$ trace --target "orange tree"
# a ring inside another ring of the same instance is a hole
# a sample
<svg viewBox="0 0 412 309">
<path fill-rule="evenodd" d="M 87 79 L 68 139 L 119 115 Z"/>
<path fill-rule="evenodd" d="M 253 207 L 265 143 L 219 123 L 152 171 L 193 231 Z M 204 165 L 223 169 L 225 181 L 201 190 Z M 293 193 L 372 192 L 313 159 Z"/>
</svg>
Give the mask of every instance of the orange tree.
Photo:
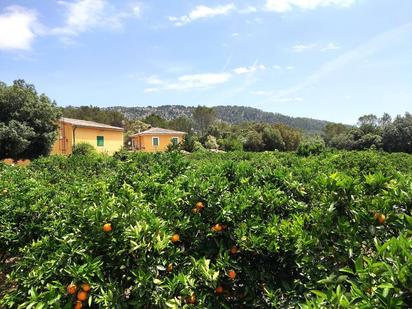
<svg viewBox="0 0 412 309">
<path fill-rule="evenodd" d="M 266 153 L 194 154 L 187 157 L 171 152 L 166 154 L 123 154 L 113 157 L 105 157 L 97 154 L 42 158 L 35 161 L 27 168 L 0 165 L 0 244 L 1 272 L 7 275 L 7 281 L 0 284 L 0 306 L 7 308 L 87 307 L 120 308 L 176 308 L 183 307 L 218 308 L 252 308 L 289 307 L 316 308 L 345 307 L 382 308 L 412 305 L 412 242 L 411 238 L 412 176 L 410 155 L 372 152 L 324 152 L 317 156 L 300 157 L 292 153 Z"/>
</svg>

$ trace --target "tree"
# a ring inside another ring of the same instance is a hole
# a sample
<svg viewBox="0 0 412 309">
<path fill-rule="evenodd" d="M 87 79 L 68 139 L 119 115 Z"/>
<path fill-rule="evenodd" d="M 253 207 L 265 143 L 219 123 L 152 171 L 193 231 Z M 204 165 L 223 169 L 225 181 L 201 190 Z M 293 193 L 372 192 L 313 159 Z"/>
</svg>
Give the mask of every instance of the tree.
<svg viewBox="0 0 412 309">
<path fill-rule="evenodd" d="M 194 126 L 193 121 L 189 118 L 185 116 L 181 116 L 169 121 L 168 127 L 175 130 L 186 132 L 190 132 L 193 126 Z"/>
<path fill-rule="evenodd" d="M 247 133 L 246 138 L 244 145 L 244 149 L 250 151 L 260 151 L 264 150 L 264 144 L 262 136 L 262 134 L 254 130 L 252 130 Z"/>
<path fill-rule="evenodd" d="M 323 130 L 323 134 L 325 142 L 329 145 L 332 139 L 336 136 L 340 134 L 345 133 L 348 129 L 346 126 L 340 123 L 327 123 Z"/>
<path fill-rule="evenodd" d="M 203 137 L 206 133 L 208 129 L 214 122 L 216 118 L 215 112 L 213 108 L 209 108 L 205 106 L 199 106 L 194 109 L 193 114 L 194 115 L 192 115 L 196 126 L 200 132 L 200 133 Z"/>
<path fill-rule="evenodd" d="M 283 150 L 289 151 L 293 151 L 297 149 L 300 143 L 301 137 L 301 133 L 297 130 L 284 125 L 278 124 L 277 124 L 273 126 L 278 129 L 281 134 L 283 140 L 285 144 L 285 149 Z"/>
<path fill-rule="evenodd" d="M 268 126 L 267 126 L 263 129 L 262 136 L 263 142 L 265 146 L 265 150 L 270 150 L 268 151 L 275 150 L 284 150 L 285 146 L 282 136 L 279 130 L 275 128 Z"/>
<path fill-rule="evenodd" d="M 412 153 L 412 115 L 408 113 L 405 113 L 404 117 L 398 115 L 392 123 L 387 125 L 383 128 L 382 137 L 383 146 L 384 150 L 389 151 L 403 152 Z"/>
<path fill-rule="evenodd" d="M 15 80 L 11 86 L 8 86 L 4 83 L 0 83 L 0 159 L 11 158 L 15 160 L 22 159 L 33 159 L 49 153 L 57 135 L 57 127 L 61 112 L 54 101 L 52 101 L 44 94 L 38 95 L 34 86 L 25 82 L 24 80 Z"/>
<path fill-rule="evenodd" d="M 208 135 L 205 142 L 205 147 L 208 149 L 218 149 L 218 145 L 217 141 L 215 137 L 211 135 Z"/>
<path fill-rule="evenodd" d="M 157 127 L 166 128 L 168 127 L 168 121 L 159 116 L 155 114 L 152 114 L 142 119 L 142 122 L 149 124 L 153 127 Z"/>
<path fill-rule="evenodd" d="M 68 106 L 63 109 L 63 116 L 65 117 L 97 122 L 106 124 L 114 126 L 123 127 L 126 120 L 124 114 L 116 110 L 105 109 L 93 106 L 82 106 L 78 107 Z"/>
<path fill-rule="evenodd" d="M 377 116 L 372 114 L 367 115 L 362 116 L 358 119 L 358 123 L 359 129 L 361 129 L 362 130 L 364 134 L 372 133 L 373 134 L 377 132 L 378 126 L 378 121 L 379 123 Z"/>
</svg>

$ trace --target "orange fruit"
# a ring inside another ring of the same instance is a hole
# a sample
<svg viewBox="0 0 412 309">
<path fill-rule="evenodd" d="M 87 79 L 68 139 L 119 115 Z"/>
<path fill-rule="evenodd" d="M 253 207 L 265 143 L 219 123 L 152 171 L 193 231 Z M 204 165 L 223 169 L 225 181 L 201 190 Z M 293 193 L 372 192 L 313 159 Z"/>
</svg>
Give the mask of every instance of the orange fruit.
<svg viewBox="0 0 412 309">
<path fill-rule="evenodd" d="M 196 298 L 195 294 L 190 295 L 192 296 L 186 298 L 186 303 L 189 304 L 195 304 L 196 302 Z"/>
<path fill-rule="evenodd" d="M 170 273 L 173 271 L 173 264 L 168 264 L 166 268 L 166 271 Z"/>
<path fill-rule="evenodd" d="M 83 305 L 81 301 L 76 301 L 75 305 L 72 307 L 75 309 L 79 309 L 83 307 Z"/>
<path fill-rule="evenodd" d="M 84 283 L 81 285 L 81 289 L 86 292 L 89 292 L 91 288 L 89 284 L 88 283 Z"/>
<path fill-rule="evenodd" d="M 230 249 L 230 253 L 233 255 L 237 254 L 238 252 L 238 248 L 236 246 L 232 246 Z"/>
<path fill-rule="evenodd" d="M 199 213 L 199 209 L 195 208 L 193 208 L 192 211 L 192 213 L 197 214 L 195 213 Z"/>
<path fill-rule="evenodd" d="M 112 231 L 112 227 L 111 223 L 107 223 L 105 224 L 104 224 L 102 229 L 103 229 L 104 232 L 108 232 Z"/>
<path fill-rule="evenodd" d="M 236 277 L 236 272 L 234 270 L 230 270 L 228 273 L 229 278 L 232 280 L 234 280 Z"/>
<path fill-rule="evenodd" d="M 196 209 L 201 210 L 204 208 L 204 204 L 201 202 L 197 202 L 195 206 Z"/>
<path fill-rule="evenodd" d="M 378 220 L 379 224 L 383 224 L 385 222 L 386 218 L 384 214 L 380 214 L 378 218 Z"/>
<path fill-rule="evenodd" d="M 75 294 L 77 290 L 77 286 L 73 283 L 72 283 L 68 285 L 67 288 L 67 292 L 71 295 Z"/>
<path fill-rule="evenodd" d="M 378 220 L 379 216 L 379 213 L 374 213 L 374 219 L 377 220 Z"/>
<path fill-rule="evenodd" d="M 218 286 L 217 288 L 216 286 L 215 292 L 216 294 L 220 294 L 223 293 L 223 287 L 222 286 Z"/>
<path fill-rule="evenodd" d="M 87 292 L 83 291 L 80 291 L 79 293 L 78 291 L 77 298 L 79 301 L 83 301 L 87 299 Z"/>
<path fill-rule="evenodd" d="M 171 237 L 171 241 L 174 243 L 179 242 L 180 241 L 180 237 L 179 234 L 175 234 Z"/>
<path fill-rule="evenodd" d="M 211 230 L 215 232 L 219 232 L 222 231 L 223 228 L 222 227 L 220 224 L 214 224 L 216 225 L 212 226 Z"/>
<path fill-rule="evenodd" d="M 83 304 L 82 301 L 78 300 L 77 300 L 74 305 L 73 307 L 74 309 L 78 309 L 83 308 Z"/>
</svg>

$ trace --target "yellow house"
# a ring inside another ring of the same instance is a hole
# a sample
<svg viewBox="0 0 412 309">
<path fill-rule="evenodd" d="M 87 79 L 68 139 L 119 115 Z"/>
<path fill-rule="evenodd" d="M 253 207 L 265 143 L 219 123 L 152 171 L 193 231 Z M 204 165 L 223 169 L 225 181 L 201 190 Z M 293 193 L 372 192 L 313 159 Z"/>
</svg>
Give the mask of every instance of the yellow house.
<svg viewBox="0 0 412 309">
<path fill-rule="evenodd" d="M 73 150 L 73 146 L 80 143 L 88 143 L 95 147 L 98 152 L 103 152 L 108 154 L 112 154 L 122 148 L 123 144 L 123 128 L 108 125 L 95 122 L 68 118 L 61 118 L 59 122 L 59 133 L 58 138 L 52 147 L 51 154 L 71 154 Z"/>
<path fill-rule="evenodd" d="M 177 131 L 154 127 L 142 132 L 140 132 L 131 136 L 132 145 L 132 149 L 141 151 L 150 152 L 165 151 L 170 144 L 174 142 L 179 144 L 183 139 L 185 132 Z"/>
</svg>

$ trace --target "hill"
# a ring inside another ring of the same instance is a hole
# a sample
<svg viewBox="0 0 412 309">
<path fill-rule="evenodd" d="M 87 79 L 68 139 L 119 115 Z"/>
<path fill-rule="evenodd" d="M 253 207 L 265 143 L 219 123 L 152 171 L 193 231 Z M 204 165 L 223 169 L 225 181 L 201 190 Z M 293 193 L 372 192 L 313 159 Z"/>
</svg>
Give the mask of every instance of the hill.
<svg viewBox="0 0 412 309">
<path fill-rule="evenodd" d="M 284 124 L 294 128 L 302 130 L 309 133 L 316 133 L 321 131 L 328 122 L 326 121 L 303 117 L 291 117 L 278 113 L 266 112 L 256 108 L 241 106 L 215 106 L 214 108 L 216 112 L 217 118 L 227 123 L 236 124 L 247 121 L 253 122 L 276 123 Z M 150 106 L 146 107 L 126 107 L 118 106 L 109 108 L 109 109 L 122 112 L 128 119 L 141 119 L 151 114 L 155 114 L 169 120 L 182 116 L 191 117 L 192 112 L 195 107 L 191 106 L 173 105 L 165 105 L 161 106 L 155 107 Z"/>
</svg>

